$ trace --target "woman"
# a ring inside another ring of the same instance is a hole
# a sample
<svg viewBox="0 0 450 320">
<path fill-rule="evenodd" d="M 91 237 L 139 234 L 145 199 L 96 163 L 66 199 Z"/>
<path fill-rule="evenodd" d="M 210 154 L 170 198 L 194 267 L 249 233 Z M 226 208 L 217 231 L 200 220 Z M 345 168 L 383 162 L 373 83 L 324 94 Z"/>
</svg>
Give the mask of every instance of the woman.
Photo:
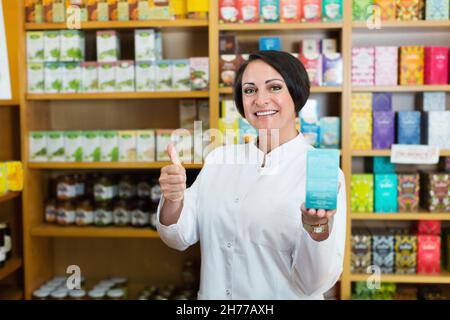
<svg viewBox="0 0 450 320">
<path fill-rule="evenodd" d="M 219 147 L 214 150 L 206 157 L 204 166 L 193 185 L 187 191 L 185 186 L 186 176 L 172 145 L 167 149 L 173 164 L 163 168 L 159 179 L 163 195 L 157 212 L 157 228 L 163 241 L 172 248 L 183 250 L 201 240 L 201 280 L 198 299 L 323 299 L 323 294 L 335 284 L 342 271 L 345 237 L 346 213 L 346 199 L 343 173 L 339 172 L 340 185 L 337 210 L 328 211 L 318 208 L 305 210 L 306 151 L 312 148 L 296 129 L 295 120 L 299 110 L 303 107 L 309 96 L 310 86 L 307 74 L 302 64 L 290 54 L 276 51 L 261 51 L 252 54 L 237 72 L 234 90 L 234 99 L 238 110 L 259 133 L 257 141 L 252 143 Z"/>
</svg>

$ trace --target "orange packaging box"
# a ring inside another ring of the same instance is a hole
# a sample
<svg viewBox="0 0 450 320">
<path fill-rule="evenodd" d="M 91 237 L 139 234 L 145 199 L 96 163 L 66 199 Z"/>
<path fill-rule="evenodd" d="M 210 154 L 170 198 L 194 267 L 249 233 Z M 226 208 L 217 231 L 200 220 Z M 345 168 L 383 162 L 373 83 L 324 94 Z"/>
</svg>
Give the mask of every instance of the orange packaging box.
<svg viewBox="0 0 450 320">
<path fill-rule="evenodd" d="M 424 85 L 424 46 L 402 46 L 400 50 L 400 85 Z"/>
</svg>

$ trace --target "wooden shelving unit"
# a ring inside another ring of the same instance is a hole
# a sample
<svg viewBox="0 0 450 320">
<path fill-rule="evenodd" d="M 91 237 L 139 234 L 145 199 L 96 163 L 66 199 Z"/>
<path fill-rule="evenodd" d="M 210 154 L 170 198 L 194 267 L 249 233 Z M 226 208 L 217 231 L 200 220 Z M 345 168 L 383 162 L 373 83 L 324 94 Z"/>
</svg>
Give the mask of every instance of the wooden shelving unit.
<svg viewBox="0 0 450 320">
<path fill-rule="evenodd" d="M 83 169 L 108 169 L 115 170 L 138 169 L 159 169 L 171 163 L 169 162 L 151 162 L 147 163 L 143 162 L 134 162 L 130 163 L 122 162 L 115 162 L 107 163 L 103 162 L 95 163 L 78 163 L 52 162 L 54 163 L 49 162 L 35 163 L 29 162 L 28 168 L 33 169 L 64 170 Z M 187 169 L 201 169 L 203 164 L 184 164 L 183 166 Z"/>
<path fill-rule="evenodd" d="M 360 86 L 353 86 L 352 91 L 355 92 L 392 92 L 396 93 L 403 92 L 450 92 L 450 85 L 432 85 L 410 86 L 403 86 L 399 85 L 397 86 L 374 86 L 370 87 Z"/>
<path fill-rule="evenodd" d="M 422 20 L 424 21 L 381 21 L 381 29 L 374 29 L 369 31 L 376 32 L 383 29 L 441 29 L 450 28 L 450 21 L 428 21 Z M 357 30 L 360 29 L 364 29 L 368 30 L 367 23 L 360 21 L 358 22 L 353 22 L 352 25 L 353 29 Z"/>
<path fill-rule="evenodd" d="M 120 93 L 116 92 L 106 93 L 87 93 L 65 94 L 28 94 L 26 99 L 31 100 L 114 100 L 118 99 L 122 100 L 143 99 L 172 99 L 195 98 L 209 98 L 209 91 L 187 91 L 183 92 L 179 91 L 174 91 L 172 92 L 134 92 Z"/>
<path fill-rule="evenodd" d="M 390 156 L 391 154 L 391 150 L 352 150 L 351 152 L 353 157 L 367 157 L 386 156 Z M 440 150 L 440 156 L 450 156 L 450 150 Z"/>
<path fill-rule="evenodd" d="M 22 300 L 24 296 L 23 293 L 22 289 L 12 285 L 5 286 L 1 285 L 3 286 L 0 286 L 0 301 L 3 300 Z"/>
<path fill-rule="evenodd" d="M 14 199 L 20 196 L 21 193 L 19 192 L 9 192 L 3 195 L 0 195 L 0 203 L 3 202 L 10 201 L 8 200 Z"/>
<path fill-rule="evenodd" d="M 129 228 L 107 227 L 68 227 L 43 224 L 31 228 L 30 232 L 32 236 L 41 237 L 77 237 L 100 238 L 160 238 L 157 232 L 147 228 L 140 229 L 128 227 Z"/>
<path fill-rule="evenodd" d="M 415 213 L 351 213 L 351 220 L 368 220 L 391 221 L 399 221 L 404 220 L 408 221 L 423 220 L 433 220 L 450 221 L 450 213 L 432 213 L 424 211 L 422 211 Z"/>
<path fill-rule="evenodd" d="M 415 274 L 408 275 L 392 274 L 381 274 L 381 281 L 384 282 L 407 283 L 422 284 L 450 284 L 450 274 L 447 272 L 443 272 L 440 274 L 433 275 Z M 350 281 L 367 281 L 370 275 L 362 274 L 350 274 Z"/>
<path fill-rule="evenodd" d="M 6 263 L 4 267 L 0 269 L 0 281 L 8 277 L 22 267 L 22 260 L 20 257 L 14 256 L 16 257 L 13 257 L 9 260 Z"/>
<path fill-rule="evenodd" d="M 334 22 L 307 22 L 303 23 L 268 23 L 260 24 L 262 23 L 234 24 L 219 24 L 218 27 L 220 31 L 253 31 L 276 30 L 337 30 L 342 29 L 344 23 Z"/>
<path fill-rule="evenodd" d="M 319 87 L 316 86 L 311 88 L 311 93 L 342 93 L 342 87 L 327 86 Z M 226 87 L 228 88 L 220 88 L 219 91 L 220 94 L 231 94 L 234 92 L 233 91 L 231 87 Z"/>
</svg>

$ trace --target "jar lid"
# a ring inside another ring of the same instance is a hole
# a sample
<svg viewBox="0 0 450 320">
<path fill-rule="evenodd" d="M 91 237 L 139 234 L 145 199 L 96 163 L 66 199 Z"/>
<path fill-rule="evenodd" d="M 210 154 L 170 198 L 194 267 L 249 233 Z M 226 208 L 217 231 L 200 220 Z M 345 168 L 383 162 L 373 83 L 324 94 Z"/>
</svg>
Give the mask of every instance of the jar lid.
<svg viewBox="0 0 450 320">
<path fill-rule="evenodd" d="M 112 289 L 107 291 L 107 296 L 110 298 L 120 298 L 124 296 L 124 290 L 120 289 Z"/>
<path fill-rule="evenodd" d="M 59 290 L 52 292 L 50 296 L 52 297 L 50 298 L 57 298 L 59 299 L 67 297 L 67 291 Z"/>
<path fill-rule="evenodd" d="M 84 290 L 72 290 L 70 291 L 69 292 L 69 296 L 73 298 L 81 298 L 85 296 L 86 296 L 86 291 Z"/>
<path fill-rule="evenodd" d="M 88 296 L 91 298 L 104 298 L 105 296 L 105 291 L 97 289 L 94 289 L 88 292 Z"/>
<path fill-rule="evenodd" d="M 35 291 L 34 290 L 33 295 L 34 297 L 42 299 L 44 298 L 48 298 L 49 294 L 50 296 L 50 291 L 46 290 L 39 289 Z"/>
</svg>

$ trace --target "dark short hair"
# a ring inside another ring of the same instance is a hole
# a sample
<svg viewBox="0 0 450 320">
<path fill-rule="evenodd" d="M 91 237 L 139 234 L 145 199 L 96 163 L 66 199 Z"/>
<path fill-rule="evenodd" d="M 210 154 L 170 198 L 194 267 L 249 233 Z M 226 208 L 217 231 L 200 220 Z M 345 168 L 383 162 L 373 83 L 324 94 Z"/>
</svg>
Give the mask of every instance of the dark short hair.
<svg viewBox="0 0 450 320">
<path fill-rule="evenodd" d="M 238 70 L 235 79 L 233 94 L 234 101 L 240 114 L 245 118 L 242 95 L 242 76 L 249 63 L 256 60 L 261 60 L 273 67 L 283 78 L 285 82 L 295 106 L 295 112 L 298 113 L 305 104 L 309 97 L 310 93 L 310 83 L 308 75 L 302 63 L 291 54 L 283 51 L 266 50 L 264 51 L 257 51 L 249 55 L 249 59 L 242 64 Z"/>
</svg>

